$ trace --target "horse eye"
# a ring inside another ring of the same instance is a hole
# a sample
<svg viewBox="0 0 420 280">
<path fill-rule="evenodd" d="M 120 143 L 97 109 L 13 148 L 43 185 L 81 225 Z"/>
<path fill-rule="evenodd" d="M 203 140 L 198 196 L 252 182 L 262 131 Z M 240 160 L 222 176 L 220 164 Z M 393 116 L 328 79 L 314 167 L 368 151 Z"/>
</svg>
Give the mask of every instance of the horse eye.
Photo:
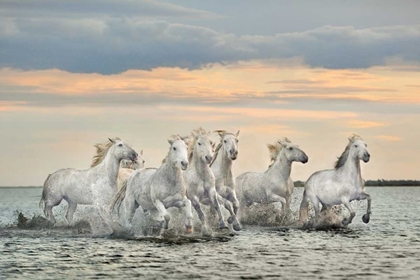
<svg viewBox="0 0 420 280">
<path fill-rule="evenodd" d="M 355 145 L 355 148 L 358 148 L 358 145 Z"/>
<path fill-rule="evenodd" d="M 293 150 L 293 147 L 290 147 L 287 149 L 292 150 Z"/>
<path fill-rule="evenodd" d="M 143 163 L 145 163 L 145 160 L 143 160 Z"/>
<path fill-rule="evenodd" d="M 197 144 L 201 146 L 201 143 L 199 143 Z"/>
<path fill-rule="evenodd" d="M 120 147 L 121 147 L 124 145 L 122 144 L 117 145 Z"/>
<path fill-rule="evenodd" d="M 224 139 L 224 143 L 227 143 L 226 139 L 225 141 Z"/>
<path fill-rule="evenodd" d="M 236 143 L 240 142 L 238 141 L 240 140 L 236 139 Z"/>
<path fill-rule="evenodd" d="M 173 146 L 173 150 L 176 150 L 175 146 L 174 148 Z"/>
</svg>

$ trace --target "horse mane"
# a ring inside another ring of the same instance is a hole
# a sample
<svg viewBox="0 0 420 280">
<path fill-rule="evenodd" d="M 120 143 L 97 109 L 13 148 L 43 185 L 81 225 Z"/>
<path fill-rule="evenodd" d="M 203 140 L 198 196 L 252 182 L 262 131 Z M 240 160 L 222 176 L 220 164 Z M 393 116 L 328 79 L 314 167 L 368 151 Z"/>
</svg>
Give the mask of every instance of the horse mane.
<svg viewBox="0 0 420 280">
<path fill-rule="evenodd" d="M 93 156 L 91 167 L 94 167 L 98 165 L 102 162 L 106 155 L 108 151 L 113 145 L 114 143 L 109 140 L 107 142 L 103 143 L 99 143 L 94 145 L 95 148 L 96 146 L 96 155 Z M 120 141 L 122 140 L 118 137 L 111 139 L 114 141 Z"/>
<path fill-rule="evenodd" d="M 341 155 L 337 160 L 335 164 L 335 169 L 337 169 L 343 166 L 344 166 L 345 163 L 348 157 L 351 145 L 357 140 L 363 140 L 359 135 L 355 134 L 354 134 L 349 137 L 349 142 L 345 149 Z"/>
<path fill-rule="evenodd" d="M 280 144 L 280 141 L 291 143 L 291 141 L 286 137 L 285 137 L 282 139 L 277 141 L 274 145 L 272 144 L 267 144 L 267 146 L 269 150 L 271 163 L 270 162 L 269 168 L 272 166 L 275 161 L 277 157 L 280 153 L 283 148 L 283 145 Z"/>
<path fill-rule="evenodd" d="M 189 135 L 188 148 L 188 161 L 190 162 L 192 159 L 194 151 L 194 149 L 197 139 L 195 136 L 196 135 L 200 136 L 201 135 L 207 135 L 207 131 L 201 127 L 198 128 L 193 130 L 190 136 Z"/>
<path fill-rule="evenodd" d="M 172 140 L 176 141 L 177 140 L 183 140 L 181 136 L 179 135 L 172 135 L 170 136 Z M 169 152 L 162 161 L 162 165 L 163 164 L 166 162 L 169 155 Z"/>
<path fill-rule="evenodd" d="M 214 153 L 213 159 L 209 166 L 211 167 L 213 163 L 214 163 L 217 158 L 219 152 L 223 144 L 223 139 L 221 135 L 221 139 L 220 142 L 216 147 Z M 236 135 L 232 133 L 227 132 L 224 130 L 217 130 L 213 131 L 216 132 L 220 134 L 223 134 L 223 136 L 227 134 L 233 135 L 236 139 Z"/>
</svg>

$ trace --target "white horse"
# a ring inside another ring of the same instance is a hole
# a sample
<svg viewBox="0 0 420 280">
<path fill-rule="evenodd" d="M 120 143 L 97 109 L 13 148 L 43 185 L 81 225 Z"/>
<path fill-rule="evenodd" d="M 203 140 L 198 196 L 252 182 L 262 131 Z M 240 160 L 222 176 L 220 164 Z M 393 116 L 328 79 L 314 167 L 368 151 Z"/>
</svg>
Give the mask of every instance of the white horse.
<svg viewBox="0 0 420 280">
<path fill-rule="evenodd" d="M 189 167 L 184 173 L 184 178 L 187 185 L 187 196 L 191 201 L 198 215 L 203 227 L 203 233 L 206 235 L 210 234 L 207 225 L 204 213 L 201 208 L 200 203 L 207 205 L 211 205 L 216 209 L 219 220 L 219 228 L 228 228 L 224 220 L 217 196 L 215 185 L 215 178 L 209 166 L 213 158 L 213 151 L 212 142 L 209 138 L 211 132 L 206 132 L 202 127 L 193 131 L 188 144 Z"/>
<path fill-rule="evenodd" d="M 56 222 L 52 212 L 52 208 L 60 204 L 63 199 L 68 202 L 68 208 L 66 214 L 66 219 L 70 225 L 72 222 L 74 213 L 78 204 L 93 205 L 95 200 L 94 195 L 100 194 L 105 201 L 110 199 L 116 191 L 116 184 L 120 161 L 124 159 L 136 160 L 138 155 L 131 147 L 118 138 L 114 139 L 109 139 L 107 143 L 94 145 L 97 149 L 97 154 L 93 157 L 93 162 L 90 169 L 84 170 L 78 170 L 69 168 L 56 171 L 48 176 L 44 184 L 40 206 L 44 205 L 44 213 L 47 219 L 53 223 Z"/>
<path fill-rule="evenodd" d="M 143 150 L 141 150 L 139 154 L 138 159 L 133 161 L 131 160 L 122 160 L 120 164 L 120 168 L 118 173 L 117 184 L 117 188 L 119 191 L 122 187 L 124 183 L 128 178 L 135 170 L 144 168 L 145 161 L 143 157 Z"/>
<path fill-rule="evenodd" d="M 136 210 L 139 206 L 144 210 L 150 211 L 154 217 L 157 211 L 164 219 L 162 233 L 169 228 L 169 224 L 171 216 L 166 209 L 170 207 L 184 207 L 186 220 L 185 225 L 186 229 L 186 233 L 192 233 L 192 221 L 191 202 L 186 196 L 186 187 L 182 171 L 188 168 L 187 146 L 183 139 L 178 136 L 174 136 L 168 140 L 170 147 L 167 157 L 163 161 L 162 165 L 157 169 L 151 168 L 136 170 L 128 179 L 121 190 L 116 194 L 111 205 L 111 209 L 123 207 L 122 217 L 124 226 L 129 228 Z"/>
<path fill-rule="evenodd" d="M 261 204 L 265 204 L 281 202 L 282 206 L 282 214 L 286 214 L 290 209 L 290 204 L 294 186 L 293 182 L 290 177 L 291 170 L 293 162 L 297 162 L 308 163 L 308 157 L 298 146 L 291 143 L 289 139 L 284 138 L 273 145 L 269 144 L 270 157 L 272 162 L 268 169 L 264 172 L 246 172 L 236 178 L 236 189 L 240 200 L 241 206 L 250 206 L 256 203 Z"/>
<path fill-rule="evenodd" d="M 241 230 L 242 228 L 236 216 L 239 208 L 239 202 L 236 195 L 235 188 L 235 183 L 233 177 L 232 169 L 233 161 L 238 157 L 238 146 L 237 148 L 239 131 L 235 134 L 227 132 L 223 130 L 215 130 L 220 135 L 221 140 L 216 149 L 212 163 L 210 165 L 216 180 L 216 190 L 218 194 L 218 199 L 225 207 L 229 211 L 230 215 L 228 222 L 233 225 L 233 229 L 237 231 Z"/>
<path fill-rule="evenodd" d="M 371 210 L 371 199 L 370 195 L 364 192 L 364 181 L 361 175 L 360 159 L 367 163 L 371 157 L 367 150 L 367 146 L 360 136 L 354 135 L 349 138 L 349 142 L 344 151 L 335 164 L 335 169 L 319 171 L 312 174 L 305 184 L 305 189 L 302 202 L 300 208 L 300 222 L 303 223 L 308 219 L 308 204 L 310 200 L 315 210 L 315 219 L 318 220 L 320 216 L 320 202 L 324 210 L 334 205 L 344 204 L 350 213 L 350 217 L 342 221 L 343 227 L 351 223 L 355 215 L 355 213 L 350 203 L 352 200 L 361 200 L 368 199 L 367 213 L 362 217 L 363 223 L 368 223 L 370 218 Z"/>
</svg>

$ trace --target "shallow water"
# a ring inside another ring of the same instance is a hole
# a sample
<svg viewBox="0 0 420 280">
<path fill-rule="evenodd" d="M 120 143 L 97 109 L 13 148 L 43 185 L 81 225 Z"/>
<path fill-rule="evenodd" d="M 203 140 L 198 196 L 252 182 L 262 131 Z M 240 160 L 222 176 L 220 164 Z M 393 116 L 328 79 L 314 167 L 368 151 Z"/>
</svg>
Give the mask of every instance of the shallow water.
<svg viewBox="0 0 420 280">
<path fill-rule="evenodd" d="M 59 227 L 39 229 L 21 229 L 16 227 L 17 211 L 21 212 L 28 217 L 41 214 L 38 205 L 41 188 L 0 188 L 0 279 L 29 277 L 33 279 L 82 278 L 141 277 L 141 279 L 184 279 L 188 278 L 215 279 L 219 278 L 238 279 L 259 279 L 283 277 L 287 279 L 320 278 L 329 279 L 381 279 L 386 278 L 417 279 L 420 274 L 420 220 L 417 215 L 420 211 L 420 188 L 400 187 L 398 188 L 367 188 L 373 199 L 373 212 L 370 223 L 366 225 L 362 223 L 361 218 L 366 208 L 366 202 L 357 202 L 353 204 L 357 214 L 353 222 L 348 229 L 320 231 L 312 230 L 303 230 L 296 227 L 260 227 L 245 225 L 244 230 L 233 236 L 224 233 L 222 238 L 202 239 L 196 234 L 193 238 L 167 239 L 122 239 L 106 237 L 92 237 L 89 231 L 82 227 L 66 227 L 63 219 L 65 202 L 54 213 L 59 221 Z M 294 195 L 293 210 L 297 210 L 303 189 L 297 188 Z M 80 207 L 76 213 L 75 218 L 80 220 L 82 216 L 90 212 L 89 207 Z M 343 215 L 349 214 L 343 210 Z"/>
</svg>

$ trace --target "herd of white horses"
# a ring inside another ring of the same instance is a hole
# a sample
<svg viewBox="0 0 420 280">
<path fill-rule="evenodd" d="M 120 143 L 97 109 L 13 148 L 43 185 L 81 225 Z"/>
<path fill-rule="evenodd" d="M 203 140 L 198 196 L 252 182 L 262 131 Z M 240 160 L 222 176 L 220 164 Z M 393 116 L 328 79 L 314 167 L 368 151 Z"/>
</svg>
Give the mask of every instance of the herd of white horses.
<svg viewBox="0 0 420 280">
<path fill-rule="evenodd" d="M 282 203 L 281 215 L 286 215 L 289 210 L 294 186 L 290 175 L 293 162 L 308 163 L 308 156 L 296 145 L 286 138 L 268 145 L 271 163 L 265 172 L 245 172 L 235 179 L 232 172 L 233 162 L 238 158 L 238 141 L 239 131 L 233 134 L 223 130 L 214 131 L 220 136 L 220 141 L 217 145 L 211 141 L 211 133 L 199 127 L 186 137 L 175 135 L 169 139 L 169 151 L 159 168 L 144 168 L 143 150 L 139 154 L 119 138 L 111 139 L 105 143 L 95 145 L 97 152 L 93 159 L 91 168 L 86 170 L 62 169 L 50 174 L 45 181 L 40 204 L 48 221 L 55 223 L 52 208 L 60 204 L 63 199 L 68 203 L 66 218 L 70 225 L 73 221 L 73 216 L 78 204 L 95 205 L 105 221 L 116 223 L 126 230 L 130 230 L 135 212 L 139 208 L 155 217 L 159 217 L 162 235 L 169 229 L 171 218 L 168 208 L 172 207 L 183 208 L 185 215 L 185 233 L 193 233 L 193 221 L 192 206 L 196 211 L 202 226 L 202 234 L 206 235 L 212 232 L 201 205 L 208 205 L 216 210 L 218 217 L 218 228 L 225 229 L 230 223 L 236 232 L 242 229 L 238 213 L 247 207 L 260 204 Z M 315 172 L 306 182 L 299 213 L 299 222 L 303 224 L 308 220 L 308 206 L 311 201 L 315 212 L 315 221 L 320 218 L 321 211 L 325 211 L 335 205 L 344 205 L 351 215 L 342 221 L 342 225 L 346 226 L 351 223 L 355 213 L 350 202 L 354 200 L 368 200 L 367 212 L 362 219 L 365 224 L 369 222 L 371 211 L 371 198 L 364 190 L 364 181 L 361 175 L 360 161 L 368 162 L 370 158 L 366 145 L 360 136 L 352 135 L 344 151 L 337 161 L 334 169 Z M 230 213 L 225 222 L 222 206 Z"/>
</svg>

